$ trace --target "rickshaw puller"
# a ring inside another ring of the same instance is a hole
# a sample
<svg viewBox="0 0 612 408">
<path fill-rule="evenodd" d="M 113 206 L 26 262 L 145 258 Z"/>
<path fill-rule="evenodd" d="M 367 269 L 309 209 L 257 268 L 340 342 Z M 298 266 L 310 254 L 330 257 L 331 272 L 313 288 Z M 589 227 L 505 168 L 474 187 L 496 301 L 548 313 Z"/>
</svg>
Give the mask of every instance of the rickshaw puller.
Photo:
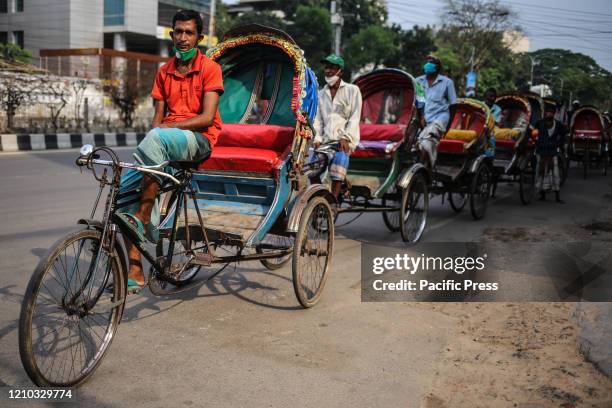
<svg viewBox="0 0 612 408">
<path fill-rule="evenodd" d="M 344 82 L 341 78 L 345 64 L 343 58 L 335 54 L 331 54 L 321 61 L 325 64 L 325 77 L 326 85 L 318 92 L 318 109 L 314 124 L 316 135 L 313 141 L 313 145 L 315 149 L 322 143 L 337 141 L 339 145 L 339 151 L 335 153 L 329 165 L 328 170 L 332 183 L 332 193 L 338 200 L 342 184 L 345 179 L 349 163 L 349 156 L 356 149 L 360 139 L 360 130 L 359 125 L 361 116 L 362 102 L 361 92 L 358 86 Z M 320 182 L 320 180 L 312 179 L 311 182 Z M 314 156 L 311 160 L 317 160 Z"/>
<path fill-rule="evenodd" d="M 561 122 L 555 119 L 556 108 L 548 104 L 545 109 L 545 117 L 537 122 L 535 126 L 538 131 L 538 138 L 536 142 L 536 154 L 537 158 L 536 175 L 536 187 L 540 193 L 540 201 L 546 201 L 546 191 L 551 190 L 555 192 L 556 202 L 563 204 L 564 202 L 560 197 L 560 181 L 558 155 L 563 153 L 564 145 L 564 141 L 568 131 L 567 127 Z"/>
<path fill-rule="evenodd" d="M 420 76 L 416 79 L 417 83 L 421 85 L 425 94 L 425 102 L 418 102 L 417 105 L 420 113 L 422 129 L 418 137 L 418 143 L 421 154 L 421 161 L 426 164 L 430 171 L 435 164 L 437 156 L 437 147 L 441 138 L 446 130 L 450 117 L 449 106 L 456 102 L 457 98 L 454 86 L 453 81 L 449 78 L 440 74 L 442 68 L 440 60 L 431 55 L 426 58 L 426 62 L 423 67 L 424 75 Z"/>
<path fill-rule="evenodd" d="M 218 110 L 219 97 L 223 92 L 222 72 L 219 65 L 201 53 L 196 47 L 203 39 L 203 24 L 200 14 L 192 10 L 180 10 L 173 16 L 173 30 L 170 34 L 173 42 L 174 56 L 157 71 L 151 95 L 156 102 L 152 128 L 137 147 L 134 158 L 138 164 L 149 166 L 158 165 L 166 161 L 186 161 L 199 162 L 209 157 L 221 131 L 221 120 Z M 146 175 L 136 170 L 130 170 L 122 177 L 120 192 L 126 192 L 141 188 L 140 202 L 128 207 L 125 212 L 119 215 L 117 221 L 132 232 L 126 243 L 129 262 L 128 291 L 138 291 L 144 284 L 144 275 L 142 269 L 141 256 L 137 248 L 131 241 L 136 240 L 143 242 L 147 240 L 156 241 L 159 221 L 158 196 L 162 178 L 154 175 Z M 172 168 L 166 167 L 165 172 L 172 172 Z"/>
</svg>

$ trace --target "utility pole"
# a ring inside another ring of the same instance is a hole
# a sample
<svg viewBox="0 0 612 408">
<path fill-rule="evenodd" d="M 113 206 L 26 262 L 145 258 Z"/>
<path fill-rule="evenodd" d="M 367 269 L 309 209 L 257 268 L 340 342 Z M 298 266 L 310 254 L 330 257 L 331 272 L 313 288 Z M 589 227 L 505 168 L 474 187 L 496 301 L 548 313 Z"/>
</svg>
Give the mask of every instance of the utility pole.
<svg viewBox="0 0 612 408">
<path fill-rule="evenodd" d="M 341 5 L 341 0 L 333 0 L 330 7 L 331 23 L 334 28 L 334 36 L 332 40 L 332 49 L 335 54 L 340 55 L 341 43 L 341 36 L 343 23 L 343 19 Z"/>
<path fill-rule="evenodd" d="M 527 54 L 531 62 L 531 68 L 530 83 L 530 87 L 534 86 L 534 71 L 535 59 L 529 55 Z"/>
<path fill-rule="evenodd" d="M 210 49 L 212 45 L 212 39 L 214 35 L 215 22 L 216 8 L 216 0 L 210 0 L 209 19 L 208 35 L 207 42 L 207 48 Z"/>
</svg>

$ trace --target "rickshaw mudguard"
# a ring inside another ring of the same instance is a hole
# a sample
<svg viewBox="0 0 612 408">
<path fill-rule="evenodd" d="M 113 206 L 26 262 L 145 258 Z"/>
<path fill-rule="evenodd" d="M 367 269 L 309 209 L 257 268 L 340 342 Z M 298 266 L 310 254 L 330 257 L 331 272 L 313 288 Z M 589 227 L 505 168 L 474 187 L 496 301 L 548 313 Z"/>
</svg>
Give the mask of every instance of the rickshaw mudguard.
<svg viewBox="0 0 612 408">
<path fill-rule="evenodd" d="M 475 174 L 482 163 L 487 163 L 491 166 L 492 158 L 493 157 L 489 157 L 484 154 L 481 154 L 472 162 L 468 170 L 469 175 L 470 174 Z"/>
<path fill-rule="evenodd" d="M 409 168 L 403 171 L 400 176 L 397 182 L 397 186 L 403 189 L 407 188 L 409 186 L 412 179 L 416 174 L 420 172 L 424 172 L 426 178 L 426 182 L 429 184 L 431 182 L 429 174 L 425 166 L 421 163 L 416 163 Z"/>
<path fill-rule="evenodd" d="M 300 193 L 291 204 L 291 208 L 287 222 L 287 231 L 294 233 L 298 231 L 301 215 L 308 202 L 313 198 L 318 196 L 322 196 L 327 199 L 331 203 L 335 203 L 336 201 L 335 197 L 331 193 L 323 184 L 313 184 Z"/>
</svg>

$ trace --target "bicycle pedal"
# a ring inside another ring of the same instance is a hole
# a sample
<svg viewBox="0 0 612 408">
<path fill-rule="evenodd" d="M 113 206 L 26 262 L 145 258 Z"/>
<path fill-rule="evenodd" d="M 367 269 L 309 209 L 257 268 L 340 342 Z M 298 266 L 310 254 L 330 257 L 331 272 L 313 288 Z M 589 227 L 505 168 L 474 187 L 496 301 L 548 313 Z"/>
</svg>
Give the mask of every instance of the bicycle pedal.
<svg viewBox="0 0 612 408">
<path fill-rule="evenodd" d="M 192 259 L 190 263 L 193 264 L 203 266 L 209 266 L 212 264 L 213 258 L 211 254 L 207 253 L 195 253 L 194 255 L 194 259 Z"/>
</svg>

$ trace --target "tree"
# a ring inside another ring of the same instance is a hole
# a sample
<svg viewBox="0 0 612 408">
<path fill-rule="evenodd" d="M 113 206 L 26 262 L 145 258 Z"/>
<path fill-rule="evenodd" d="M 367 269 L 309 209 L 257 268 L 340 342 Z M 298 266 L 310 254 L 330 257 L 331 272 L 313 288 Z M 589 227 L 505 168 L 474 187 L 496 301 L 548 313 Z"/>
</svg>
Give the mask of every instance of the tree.
<svg viewBox="0 0 612 408">
<path fill-rule="evenodd" d="M 289 34 L 291 35 L 303 50 L 311 68 L 319 75 L 323 75 L 323 67 L 320 62 L 328 53 L 328 48 L 323 44 L 330 44 L 332 36 L 332 29 L 330 21 L 330 15 L 328 10 L 319 6 L 309 6 L 299 5 L 295 12 L 293 24 L 288 27 Z M 318 27 L 314 31 L 313 27 Z"/>
<path fill-rule="evenodd" d="M 258 24 L 286 31 L 287 27 L 285 21 L 271 12 L 266 11 L 264 12 L 252 12 L 247 12 L 235 18 L 231 23 L 231 28 L 232 28 L 248 24 Z"/>
<path fill-rule="evenodd" d="M 382 65 L 386 61 L 395 57 L 398 49 L 396 32 L 389 28 L 376 25 L 372 25 L 364 28 L 352 37 L 346 49 L 346 57 L 349 67 L 353 70 L 357 70 L 365 67 L 366 65 L 371 64 L 375 67 Z"/>
<path fill-rule="evenodd" d="M 23 49 L 15 44 L 0 44 L 0 56 L 5 60 L 12 62 L 16 62 L 20 63 L 27 64 L 31 63 L 31 52 Z"/>
<path fill-rule="evenodd" d="M 50 109 L 50 117 L 52 125 L 55 131 L 57 131 L 59 127 L 59 118 L 62 111 L 68 103 L 68 99 L 70 95 L 70 91 L 66 81 L 63 81 L 56 77 L 50 76 L 41 77 L 41 91 L 46 98 L 45 105 Z"/>
<path fill-rule="evenodd" d="M 570 91 L 573 99 L 578 99 L 583 104 L 592 104 L 600 107 L 605 110 L 610 108 L 610 100 L 612 93 L 612 74 L 600 66 L 589 56 L 562 49 L 542 49 L 529 54 L 536 62 L 534 69 L 534 83 L 544 83 L 550 86 L 553 91 L 553 95 L 559 99 L 569 98 Z M 561 93 L 561 81 L 563 81 L 563 93 Z"/>
<path fill-rule="evenodd" d="M 430 26 L 420 27 L 415 25 L 411 30 L 400 30 L 398 34 L 400 47 L 399 54 L 399 60 L 397 66 L 401 67 L 414 76 L 418 76 L 422 72 L 422 68 L 426 56 L 436 51 L 437 47 L 435 41 L 433 30 Z"/>
<path fill-rule="evenodd" d="M 19 108 L 32 104 L 37 100 L 36 91 L 40 85 L 38 77 L 27 75 L 13 75 L 6 73 L 0 82 L 0 104 L 6 115 L 7 119 L 7 130 L 13 129 L 13 120 Z"/>
<path fill-rule="evenodd" d="M 471 68 L 470 59 L 476 71 L 486 68 L 494 67 L 498 62 L 510 54 L 510 49 L 504 42 L 504 31 L 520 32 L 520 28 L 515 24 L 516 14 L 508 7 L 501 5 L 499 0 L 445 0 L 443 11 L 443 27 L 438 33 L 436 41 L 439 48 L 453 51 L 451 55 L 456 56 L 460 64 L 454 73 L 460 89 L 463 87 L 465 75 Z"/>
<path fill-rule="evenodd" d="M 88 85 L 88 81 L 84 79 L 75 79 L 71 84 L 71 89 L 74 95 L 75 102 L 74 105 L 74 117 L 77 127 L 80 127 L 81 117 L 81 107 L 83 102 L 84 94 L 86 90 Z"/>
</svg>

